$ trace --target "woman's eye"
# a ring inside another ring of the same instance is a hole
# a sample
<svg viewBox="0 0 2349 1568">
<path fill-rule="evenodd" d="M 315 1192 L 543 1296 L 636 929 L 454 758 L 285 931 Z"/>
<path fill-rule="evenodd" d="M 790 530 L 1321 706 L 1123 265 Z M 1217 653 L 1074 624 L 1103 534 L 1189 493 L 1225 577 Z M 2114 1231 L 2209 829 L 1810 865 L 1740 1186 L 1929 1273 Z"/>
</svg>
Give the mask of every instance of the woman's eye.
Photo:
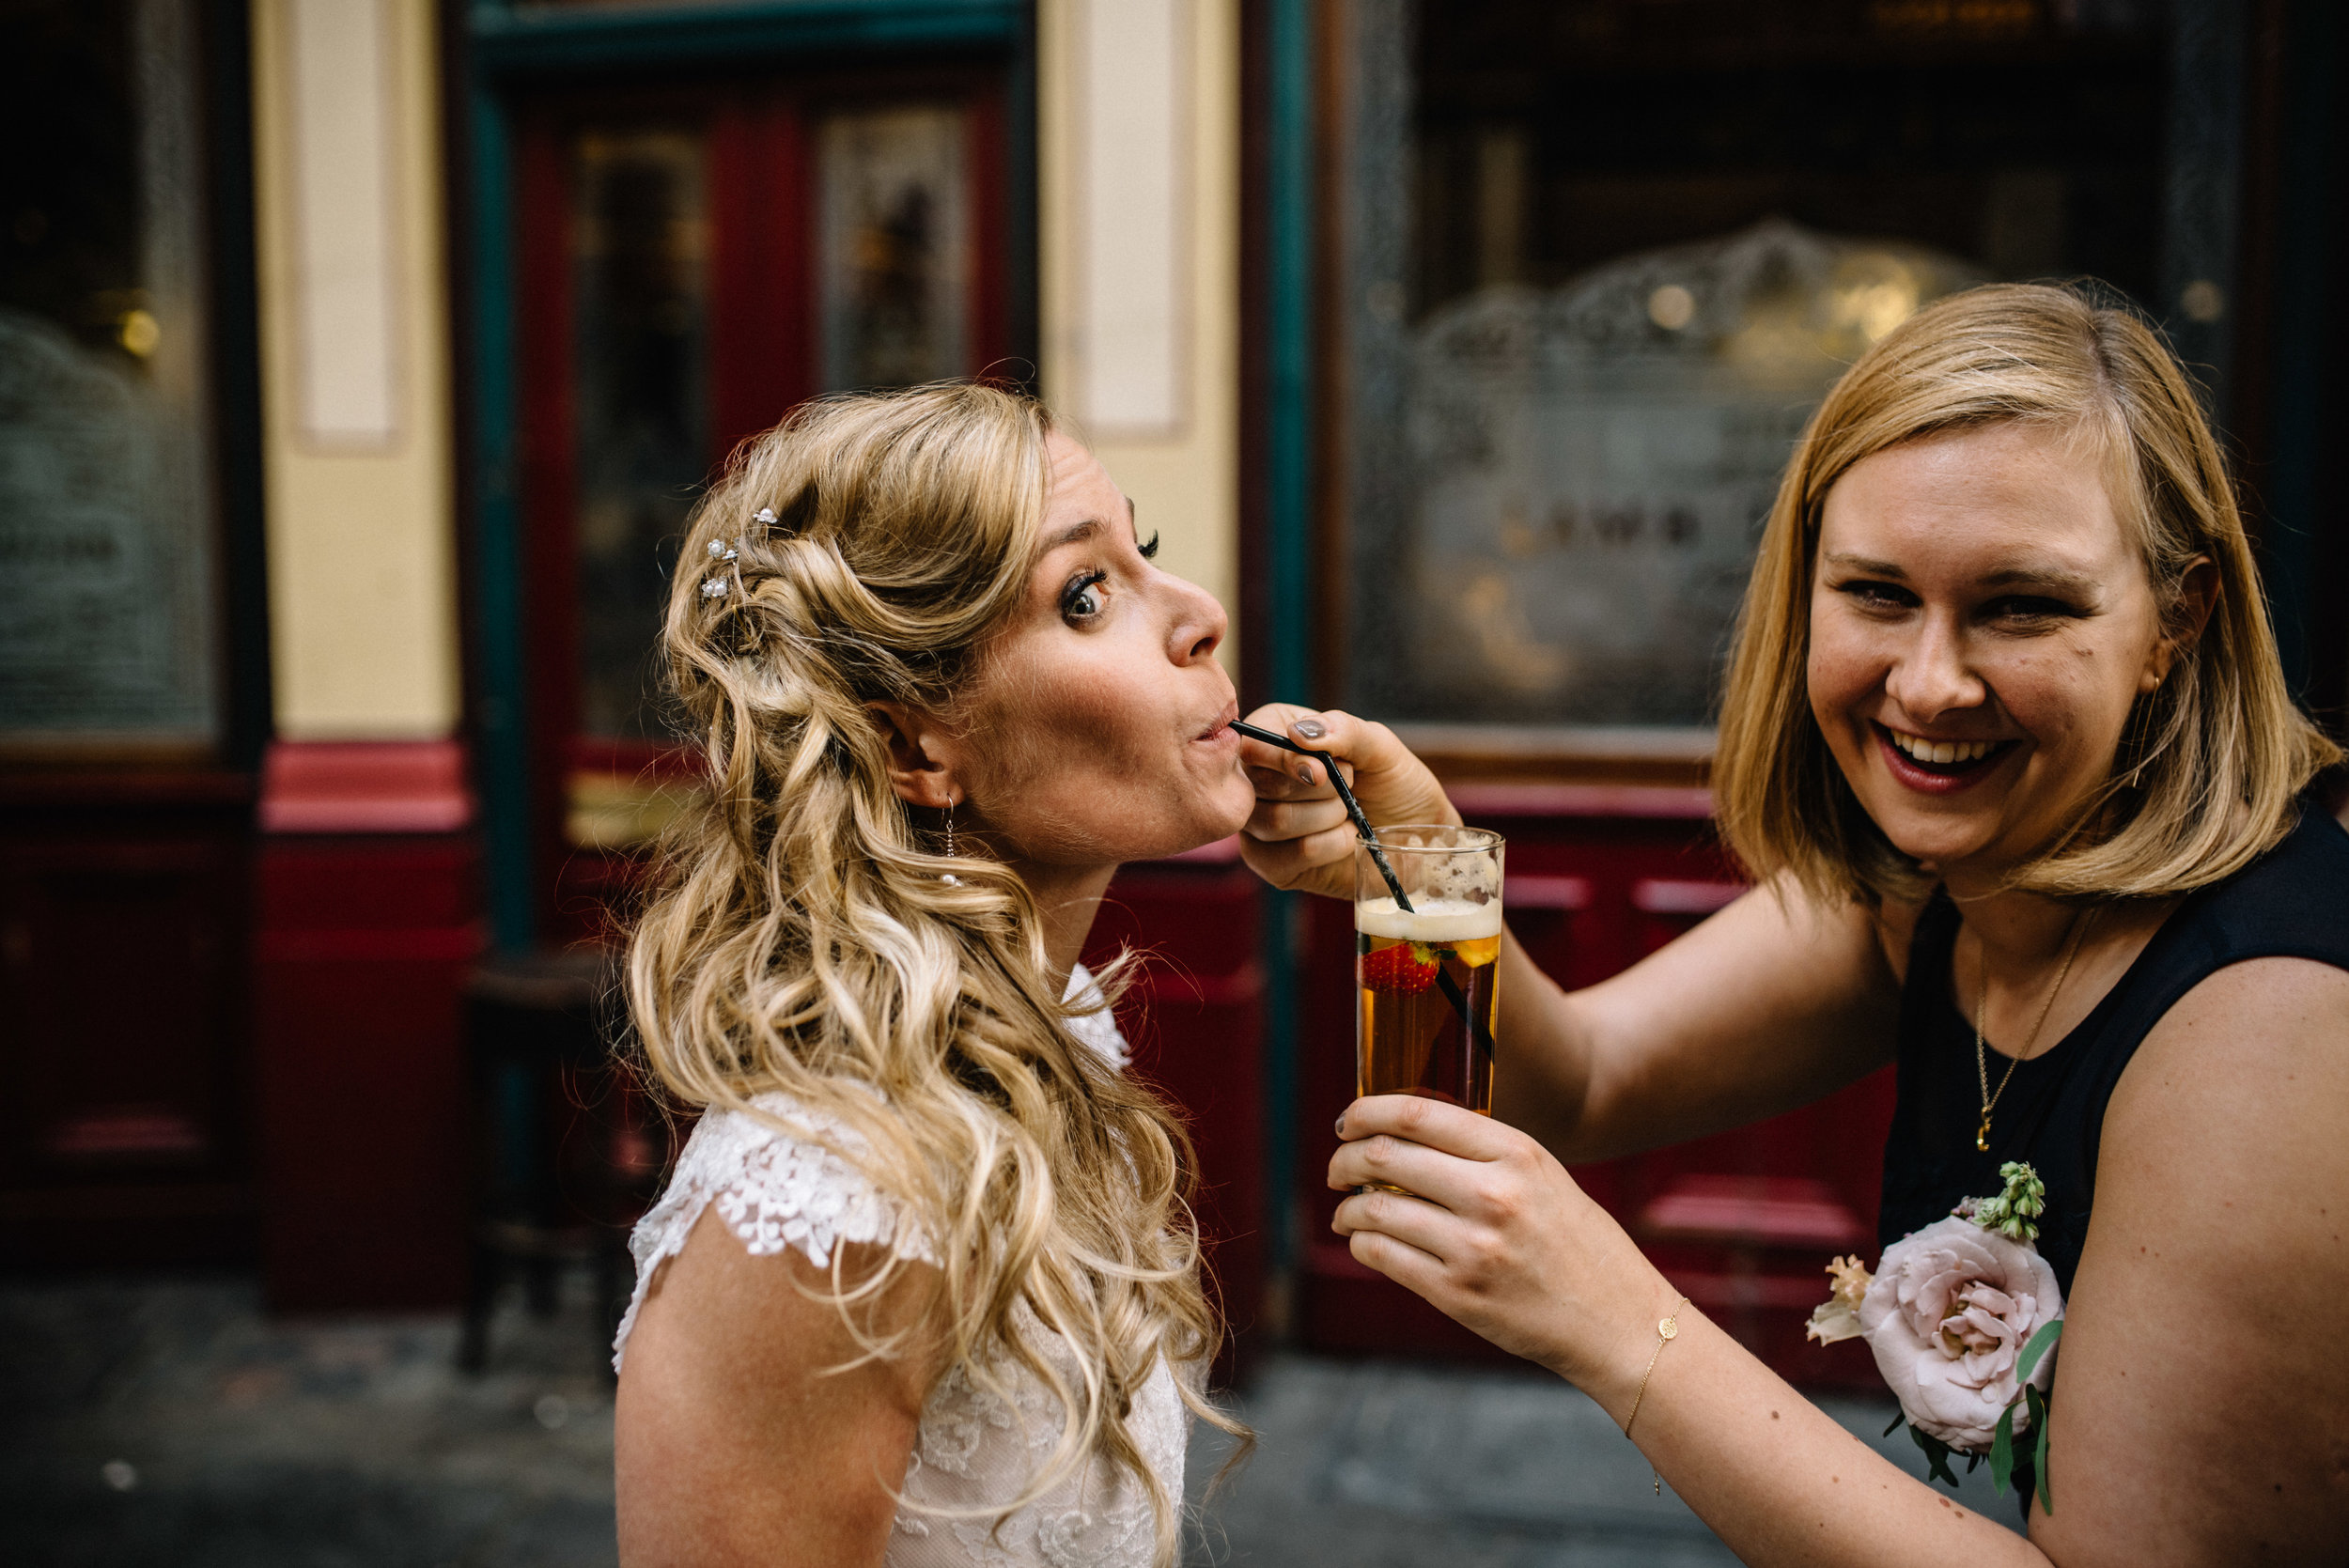
<svg viewBox="0 0 2349 1568">
<path fill-rule="evenodd" d="M 1106 578 L 1106 573 L 1097 570 L 1084 574 L 1072 582 L 1064 591 L 1060 608 L 1065 619 L 1081 620 L 1097 615 L 1101 610 L 1101 597 L 1097 590 Z"/>
<path fill-rule="evenodd" d="M 1914 596 L 1894 584 L 1872 581 L 1858 581 L 1840 584 L 1837 590 L 1867 609 L 1906 609 L 1914 603 Z"/>
<path fill-rule="evenodd" d="M 1999 620 L 2037 622 L 2071 617 L 2077 613 L 2074 607 L 2061 601 L 2044 598 L 2014 597 L 1994 601 L 1985 608 L 1991 617 Z"/>
</svg>

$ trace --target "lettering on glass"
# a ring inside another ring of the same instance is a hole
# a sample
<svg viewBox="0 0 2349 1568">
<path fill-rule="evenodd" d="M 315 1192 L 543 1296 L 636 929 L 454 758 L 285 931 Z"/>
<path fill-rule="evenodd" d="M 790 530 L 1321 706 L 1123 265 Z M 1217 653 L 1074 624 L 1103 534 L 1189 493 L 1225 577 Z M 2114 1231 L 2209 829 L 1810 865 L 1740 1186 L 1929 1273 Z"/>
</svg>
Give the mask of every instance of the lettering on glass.
<svg viewBox="0 0 2349 1568">
<path fill-rule="evenodd" d="M 1913 246 L 1839 239 L 1774 220 L 1716 241 L 1626 256 L 1550 291 L 1495 284 L 1435 313 L 1412 334 L 1408 398 L 1414 516 L 1408 559 L 1406 700 L 1414 710 L 1469 721 L 1681 726 L 1706 723 L 1732 623 L 1781 472 L 1811 411 L 1849 361 L 1924 302 L 1982 278 L 1963 262 Z"/>
<path fill-rule="evenodd" d="M 824 383 L 833 390 L 910 385 L 967 373 L 967 308 L 972 266 L 963 113 L 953 106 L 904 106 L 830 116 L 821 126 L 818 257 Z"/>
</svg>

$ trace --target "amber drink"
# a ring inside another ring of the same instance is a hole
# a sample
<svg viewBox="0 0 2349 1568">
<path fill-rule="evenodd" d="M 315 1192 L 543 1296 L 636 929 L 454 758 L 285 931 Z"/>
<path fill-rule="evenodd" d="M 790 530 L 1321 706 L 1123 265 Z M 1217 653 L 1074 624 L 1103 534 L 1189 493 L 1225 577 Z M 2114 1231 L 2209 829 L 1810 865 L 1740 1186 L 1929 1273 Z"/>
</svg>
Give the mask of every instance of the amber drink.
<svg viewBox="0 0 2349 1568">
<path fill-rule="evenodd" d="M 1402 825 L 1379 830 L 1378 846 L 1404 894 L 1400 903 L 1366 844 L 1358 845 L 1355 857 L 1358 1015 L 1357 1040 L 1358 1093 L 1362 1095 L 1409 1094 L 1441 1100 L 1490 1114 L 1498 960 L 1502 926 L 1502 839 L 1486 831 L 1451 827 Z"/>
</svg>

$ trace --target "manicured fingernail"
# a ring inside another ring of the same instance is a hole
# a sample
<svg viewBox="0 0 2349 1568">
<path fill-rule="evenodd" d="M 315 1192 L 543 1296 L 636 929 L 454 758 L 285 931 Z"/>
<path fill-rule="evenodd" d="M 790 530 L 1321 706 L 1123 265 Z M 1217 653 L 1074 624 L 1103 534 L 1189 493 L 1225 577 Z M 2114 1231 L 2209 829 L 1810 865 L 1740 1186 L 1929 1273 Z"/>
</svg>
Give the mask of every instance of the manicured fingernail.
<svg viewBox="0 0 2349 1568">
<path fill-rule="evenodd" d="M 1310 785 L 1315 782 L 1315 777 L 1313 767 L 1309 764 L 1299 766 L 1298 776 L 1302 782 Z"/>
<path fill-rule="evenodd" d="M 1293 721 L 1292 729 L 1297 736 L 1308 739 L 1322 738 L 1327 733 L 1325 725 L 1315 718 L 1304 717 Z"/>
<path fill-rule="evenodd" d="M 1343 1141 L 1345 1138 L 1344 1127 L 1345 1118 L 1342 1112 L 1336 1120 L 1335 1126 L 1336 1136 Z"/>
</svg>

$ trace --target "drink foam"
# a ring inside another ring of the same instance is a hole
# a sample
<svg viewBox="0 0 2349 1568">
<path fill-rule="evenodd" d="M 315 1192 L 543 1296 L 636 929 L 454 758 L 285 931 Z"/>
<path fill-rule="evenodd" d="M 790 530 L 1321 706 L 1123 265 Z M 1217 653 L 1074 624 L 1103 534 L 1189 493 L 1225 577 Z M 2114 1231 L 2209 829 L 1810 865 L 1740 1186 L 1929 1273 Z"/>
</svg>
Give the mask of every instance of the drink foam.
<svg viewBox="0 0 2349 1568">
<path fill-rule="evenodd" d="M 1400 910 L 1392 897 L 1359 901 L 1354 907 L 1356 931 L 1376 937 L 1431 944 L 1442 944 L 1498 937 L 1503 928 L 1502 906 L 1499 898 L 1481 905 L 1463 899 L 1415 898 L 1412 911 Z"/>
</svg>

